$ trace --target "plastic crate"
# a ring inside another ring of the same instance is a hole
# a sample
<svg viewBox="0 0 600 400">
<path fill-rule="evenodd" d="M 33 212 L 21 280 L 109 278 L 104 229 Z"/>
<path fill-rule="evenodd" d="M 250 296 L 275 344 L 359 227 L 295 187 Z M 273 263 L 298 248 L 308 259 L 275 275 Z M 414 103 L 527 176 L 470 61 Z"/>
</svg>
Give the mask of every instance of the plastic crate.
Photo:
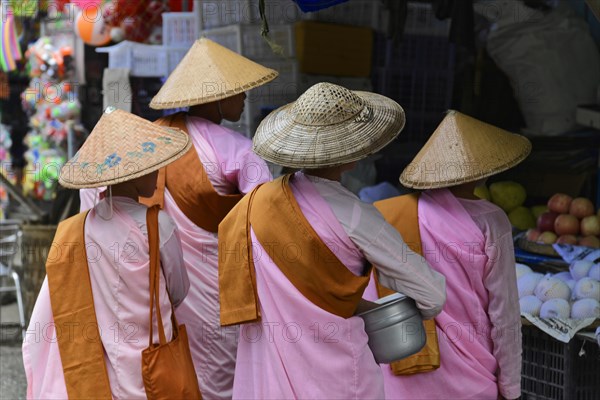
<svg viewBox="0 0 600 400">
<path fill-rule="evenodd" d="M 189 50 L 186 46 L 181 48 L 166 48 L 167 56 L 167 76 L 171 74 Z"/>
<path fill-rule="evenodd" d="M 107 53 L 109 57 L 108 62 L 108 68 L 125 68 L 130 69 L 132 64 L 131 59 L 131 55 L 132 47 L 136 44 L 133 42 L 127 41 L 123 41 L 115 45 L 96 48 L 96 53 Z"/>
<path fill-rule="evenodd" d="M 168 60 L 166 56 L 167 50 L 162 46 L 147 46 L 142 47 L 134 47 L 132 50 L 132 62 L 130 75 L 138 77 L 159 77 L 164 76 L 168 73 L 167 70 Z"/>
<path fill-rule="evenodd" d="M 417 2 L 408 2 L 407 7 L 407 15 L 404 28 L 404 33 L 414 35 L 439 36 L 448 36 L 450 29 L 450 19 L 442 20 L 437 19 L 434 13 L 432 4 Z"/>
<path fill-rule="evenodd" d="M 271 110 L 296 100 L 298 89 L 297 83 L 298 79 L 298 67 L 295 59 L 285 60 L 270 59 L 257 61 L 263 65 L 278 71 L 279 75 L 275 80 L 248 91 L 241 120 L 235 123 L 227 122 L 225 125 L 244 134 L 248 137 L 252 137 L 262 118 L 265 110 Z"/>
<path fill-rule="evenodd" d="M 600 351 L 597 343 L 574 338 L 568 343 L 560 342 L 533 326 L 523 326 L 522 386 L 522 399 L 576 400 L 594 400 L 600 397 Z"/>
<path fill-rule="evenodd" d="M 229 26 L 202 31 L 202 36 L 206 37 L 244 56 L 254 60 L 280 57 L 280 55 L 274 53 L 269 45 L 261 35 L 261 24 L 235 24 Z M 295 33 L 293 25 L 269 25 L 269 36 L 271 40 L 282 47 L 284 57 L 295 57 Z"/>
<path fill-rule="evenodd" d="M 255 24 L 260 23 L 259 4 L 259 0 L 204 0 L 200 2 L 200 22 L 202 29 L 210 29 L 234 24 L 243 23 Z M 265 0 L 265 13 L 269 24 L 290 24 L 300 19 L 300 12 L 296 4 L 292 1 L 270 0 Z"/>
<path fill-rule="evenodd" d="M 162 14 L 163 22 L 163 45 L 169 47 L 190 47 L 199 37 L 199 31 L 200 31 L 198 18 L 196 12 L 167 12 Z"/>
<path fill-rule="evenodd" d="M 130 69 L 130 75 L 137 77 L 160 77 L 168 74 L 168 56 L 167 58 L 168 49 L 162 46 L 156 45 L 149 45 L 126 41 L 124 41 L 116 45 L 99 48 L 95 51 L 102 53 L 108 53 L 109 57 L 109 68 L 125 68 Z"/>
</svg>

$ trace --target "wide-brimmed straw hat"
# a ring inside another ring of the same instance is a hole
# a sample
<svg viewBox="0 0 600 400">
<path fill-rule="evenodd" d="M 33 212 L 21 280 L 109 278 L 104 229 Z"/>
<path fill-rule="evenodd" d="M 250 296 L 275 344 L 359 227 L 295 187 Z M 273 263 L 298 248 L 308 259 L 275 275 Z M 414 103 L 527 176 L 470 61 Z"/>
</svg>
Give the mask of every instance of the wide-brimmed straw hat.
<svg viewBox="0 0 600 400">
<path fill-rule="evenodd" d="M 249 90 L 269 82 L 278 76 L 278 72 L 254 62 L 206 38 L 201 38 L 195 42 L 150 103 L 150 107 L 154 109 L 163 109 L 176 108 L 197 105 L 220 100 Z"/>
<path fill-rule="evenodd" d="M 329 83 L 318 83 L 310 88 L 294 102 L 279 108 L 269 114 L 260 124 L 253 139 L 253 149 L 260 156 L 266 160 L 279 165 L 295 168 L 319 168 L 339 165 L 363 159 L 384 147 L 399 135 L 405 124 L 405 115 L 401 106 L 387 97 L 374 93 L 359 91 L 351 91 L 343 87 Z"/>
<path fill-rule="evenodd" d="M 418 189 L 430 189 L 453 186 L 482 179 L 514 167 L 528 156 L 531 150 L 531 142 L 523 136 L 509 132 L 456 111 L 450 110 L 424 146 L 402 173 L 399 181 L 406 187 Z"/>
<path fill-rule="evenodd" d="M 61 168 L 59 183 L 65 187 L 74 189 L 89 188 L 112 185 L 134 179 L 157 170 L 181 157 L 191 146 L 191 141 L 187 134 L 177 129 L 160 126 L 130 113 L 108 107 L 76 155 Z"/>
</svg>

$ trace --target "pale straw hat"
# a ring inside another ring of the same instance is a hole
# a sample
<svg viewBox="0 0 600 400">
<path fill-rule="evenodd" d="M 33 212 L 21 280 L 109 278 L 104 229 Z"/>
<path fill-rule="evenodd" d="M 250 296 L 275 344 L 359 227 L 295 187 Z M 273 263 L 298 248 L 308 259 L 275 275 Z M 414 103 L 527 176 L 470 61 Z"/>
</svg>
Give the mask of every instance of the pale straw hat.
<svg viewBox="0 0 600 400">
<path fill-rule="evenodd" d="M 399 181 L 406 187 L 418 189 L 430 189 L 453 186 L 482 179 L 514 167 L 528 156 L 531 150 L 531 142 L 523 136 L 509 132 L 453 110 L 449 110 L 445 117 L 424 146 L 402 173 Z"/>
<path fill-rule="evenodd" d="M 318 83 L 310 88 L 294 102 L 273 111 L 259 125 L 253 140 L 253 148 L 256 153 L 267 161 L 287 167 L 311 169 L 340 165 L 363 159 L 381 149 L 398 136 L 405 124 L 405 114 L 400 105 L 385 96 L 369 92 L 353 91 L 331 83 Z"/>
<path fill-rule="evenodd" d="M 249 90 L 269 82 L 278 76 L 278 72 L 254 62 L 206 38 L 201 38 L 195 42 L 150 103 L 150 107 L 154 109 L 163 109 L 176 108 L 197 105 L 217 101 Z"/>
<path fill-rule="evenodd" d="M 112 185 L 134 179 L 152 172 L 174 161 L 185 154 L 191 148 L 191 141 L 187 134 L 177 129 L 162 127 L 130 113 L 108 107 L 76 155 L 61 168 L 59 183 L 65 187 L 74 189 L 89 188 Z"/>
</svg>

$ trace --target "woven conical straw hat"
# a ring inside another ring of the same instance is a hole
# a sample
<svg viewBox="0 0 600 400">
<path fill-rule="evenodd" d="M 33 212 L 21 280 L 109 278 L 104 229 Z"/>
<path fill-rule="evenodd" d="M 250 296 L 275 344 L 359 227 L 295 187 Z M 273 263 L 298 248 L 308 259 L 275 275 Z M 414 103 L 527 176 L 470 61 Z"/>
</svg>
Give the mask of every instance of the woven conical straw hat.
<svg viewBox="0 0 600 400">
<path fill-rule="evenodd" d="M 177 129 L 162 127 L 130 113 L 109 107 L 102 116 L 76 155 L 61 168 L 59 183 L 68 188 L 91 188 L 111 185 L 131 180 L 157 170 L 184 155 L 191 146 L 191 142 L 187 134 Z"/>
<path fill-rule="evenodd" d="M 256 63 L 206 38 L 201 38 L 195 42 L 151 102 L 150 107 L 156 109 L 167 109 L 198 105 L 223 99 L 241 93 L 269 82 L 278 76 L 278 72 Z"/>
<path fill-rule="evenodd" d="M 273 111 L 259 125 L 253 140 L 253 149 L 262 158 L 278 165 L 296 168 L 319 168 L 339 165 L 363 159 L 384 147 L 399 135 L 405 124 L 405 114 L 400 105 L 385 96 L 369 92 L 353 91 L 331 83 L 318 83 L 310 88 L 294 102 Z"/>
<path fill-rule="evenodd" d="M 401 174 L 400 181 L 403 186 L 418 189 L 430 189 L 453 186 L 485 178 L 511 168 L 525 159 L 531 151 L 531 142 L 523 136 L 509 132 L 456 111 L 450 110 L 424 146 Z"/>
</svg>

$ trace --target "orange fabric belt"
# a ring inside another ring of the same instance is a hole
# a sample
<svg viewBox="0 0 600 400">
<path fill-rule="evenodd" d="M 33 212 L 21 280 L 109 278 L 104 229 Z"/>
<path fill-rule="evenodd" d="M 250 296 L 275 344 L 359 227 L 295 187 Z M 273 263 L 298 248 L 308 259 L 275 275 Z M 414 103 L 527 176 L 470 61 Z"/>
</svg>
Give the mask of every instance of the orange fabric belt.
<svg viewBox="0 0 600 400">
<path fill-rule="evenodd" d="M 109 380 L 105 363 L 103 347 L 96 317 L 85 246 L 84 228 L 87 211 L 61 222 L 54 239 L 53 246 L 46 263 L 46 269 L 52 310 L 67 391 L 69 398 L 83 398 L 112 399 Z"/>
<path fill-rule="evenodd" d="M 422 245 L 419 228 L 418 215 L 418 205 L 419 193 L 412 193 L 410 194 L 388 199 L 374 203 L 375 207 L 379 210 L 386 220 L 399 231 L 408 247 L 416 253 L 422 255 Z M 440 356 L 435 321 L 432 319 L 423 321 L 427 336 L 426 345 L 420 352 L 401 360 L 391 363 L 390 366 L 395 375 L 407 375 L 431 371 L 440 367 Z M 377 291 L 380 298 L 394 293 L 393 291 L 380 285 L 376 279 L 377 287 Z"/>
<path fill-rule="evenodd" d="M 229 325 L 256 321 L 260 319 L 256 288 L 256 282 L 250 233 L 250 225 L 258 240 L 273 261 L 297 289 L 308 299 L 320 308 L 344 318 L 348 318 L 354 315 L 370 276 L 355 276 L 322 241 L 304 216 L 289 186 L 290 175 L 286 175 L 256 188 L 241 201 L 229 214 L 219 226 L 219 276 L 221 315 L 221 325 Z M 292 247 L 298 251 L 291 251 Z"/>
<path fill-rule="evenodd" d="M 174 162 L 159 170 L 157 189 L 151 198 L 140 198 L 140 202 L 148 206 L 158 205 L 162 208 L 164 204 L 164 192 L 165 186 L 169 190 L 179 208 L 194 224 L 210 232 L 217 232 L 219 224 L 229 212 L 242 198 L 242 194 L 221 195 L 217 193 L 209 179 L 205 169 L 193 145 L 186 154 Z M 186 126 L 184 113 L 178 113 L 160 119 L 154 122 L 159 125 L 177 128 L 189 134 Z"/>
</svg>

